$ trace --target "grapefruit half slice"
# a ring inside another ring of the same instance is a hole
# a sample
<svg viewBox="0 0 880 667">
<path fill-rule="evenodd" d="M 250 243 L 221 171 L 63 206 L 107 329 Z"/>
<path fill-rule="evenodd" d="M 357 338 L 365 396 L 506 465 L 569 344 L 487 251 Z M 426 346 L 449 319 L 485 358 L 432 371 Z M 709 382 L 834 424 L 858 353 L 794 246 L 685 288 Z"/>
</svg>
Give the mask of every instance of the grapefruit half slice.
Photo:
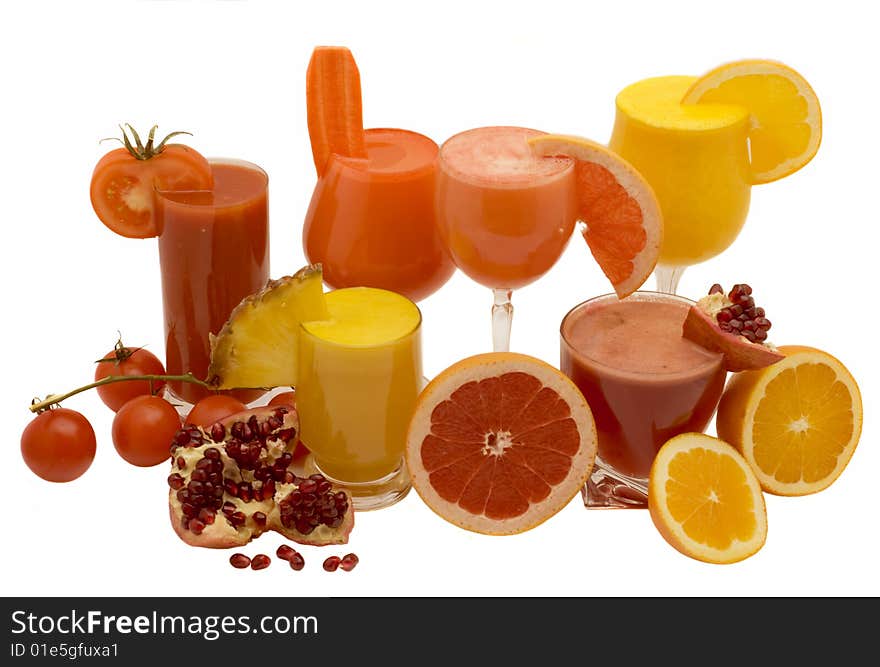
<svg viewBox="0 0 880 667">
<path fill-rule="evenodd" d="M 629 163 L 603 145 L 582 137 L 564 135 L 546 134 L 528 140 L 534 152 L 542 156 L 564 155 L 574 159 L 577 186 L 578 218 L 585 226 L 582 233 L 594 258 L 620 298 L 624 298 L 639 288 L 653 271 L 658 260 L 663 234 L 663 226 L 660 205 L 652 188 L 640 173 Z"/>
<path fill-rule="evenodd" d="M 568 377 L 547 363 L 529 356 L 504 351 L 471 356 L 450 366 L 430 382 L 420 395 L 408 432 L 406 458 L 414 489 L 430 508 L 447 521 L 474 532 L 497 535 L 520 533 L 539 525 L 562 509 L 581 489 L 592 470 L 598 444 L 592 412 L 580 391 Z"/>
</svg>

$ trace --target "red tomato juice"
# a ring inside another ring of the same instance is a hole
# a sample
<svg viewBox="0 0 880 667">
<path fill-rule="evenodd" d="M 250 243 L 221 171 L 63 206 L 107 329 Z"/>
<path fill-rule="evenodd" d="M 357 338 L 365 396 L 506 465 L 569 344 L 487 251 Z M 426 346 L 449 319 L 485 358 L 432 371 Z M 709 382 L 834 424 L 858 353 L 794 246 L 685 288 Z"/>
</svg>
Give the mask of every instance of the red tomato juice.
<svg viewBox="0 0 880 667">
<path fill-rule="evenodd" d="M 214 183 L 213 191 L 182 191 L 156 193 L 156 208 L 166 341 L 166 371 L 170 374 L 192 373 L 196 378 L 206 379 L 210 358 L 209 332 L 216 334 L 242 299 L 264 287 L 269 278 L 268 180 L 265 172 L 254 164 L 233 160 L 211 160 Z M 193 403 L 210 392 L 194 383 L 172 382 L 168 387 L 177 397 Z M 262 392 L 237 392 L 242 400 L 252 400 Z"/>
</svg>

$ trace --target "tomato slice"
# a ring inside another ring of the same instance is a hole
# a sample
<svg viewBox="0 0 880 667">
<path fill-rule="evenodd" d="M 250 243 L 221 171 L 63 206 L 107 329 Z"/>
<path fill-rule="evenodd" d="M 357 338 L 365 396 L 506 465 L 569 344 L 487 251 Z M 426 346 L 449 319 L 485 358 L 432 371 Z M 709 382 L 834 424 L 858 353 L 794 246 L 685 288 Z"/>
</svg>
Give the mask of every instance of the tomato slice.
<svg viewBox="0 0 880 667">
<path fill-rule="evenodd" d="M 211 167 L 206 158 L 190 147 L 180 144 L 168 144 L 158 153 L 147 159 L 137 159 L 125 148 L 112 150 L 101 158 L 93 171 L 90 188 L 91 204 L 101 222 L 116 233 L 129 238 L 150 238 L 158 235 L 154 213 L 153 195 L 154 189 L 167 190 L 210 190 L 213 186 Z"/>
</svg>

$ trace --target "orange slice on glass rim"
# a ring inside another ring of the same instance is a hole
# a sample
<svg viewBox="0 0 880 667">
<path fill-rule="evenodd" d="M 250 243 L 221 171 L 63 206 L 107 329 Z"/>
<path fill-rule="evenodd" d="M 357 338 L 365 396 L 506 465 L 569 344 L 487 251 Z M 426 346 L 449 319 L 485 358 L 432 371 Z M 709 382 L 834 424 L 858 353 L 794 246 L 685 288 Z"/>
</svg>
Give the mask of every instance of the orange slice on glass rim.
<svg viewBox="0 0 880 667">
<path fill-rule="evenodd" d="M 749 136 L 752 182 L 756 184 L 770 182 L 791 174 L 806 165 L 817 153 L 822 137 L 822 116 L 818 97 L 806 79 L 788 65 L 771 60 L 750 59 L 727 63 L 708 72 L 693 83 L 682 99 L 682 104 L 710 104 L 737 105 L 747 109 L 751 117 Z"/>
<path fill-rule="evenodd" d="M 575 160 L 579 219 L 584 225 L 582 233 L 596 261 L 621 299 L 639 289 L 653 271 L 658 260 L 663 233 L 662 216 L 659 203 L 650 185 L 632 165 L 603 145 L 581 137 L 566 135 L 547 134 L 530 139 L 529 143 L 535 153 L 542 156 L 565 155 Z"/>
<path fill-rule="evenodd" d="M 474 532 L 497 535 L 520 533 L 539 525 L 561 510 L 581 489 L 592 470 L 597 446 L 596 432 L 592 413 L 582 394 L 568 377 L 548 364 L 531 356 L 506 352 L 495 352 L 464 358 L 437 375 L 420 394 L 407 436 L 406 460 L 415 490 L 432 510 L 447 521 Z"/>
<path fill-rule="evenodd" d="M 723 564 L 741 561 L 757 552 L 765 544 L 767 533 L 766 509 L 761 487 L 750 466 L 734 447 L 723 441 L 701 433 L 685 433 L 670 439 L 659 450 L 652 465 L 649 478 L 648 505 L 651 517 L 656 527 L 669 544 L 685 555 L 705 562 Z"/>
</svg>

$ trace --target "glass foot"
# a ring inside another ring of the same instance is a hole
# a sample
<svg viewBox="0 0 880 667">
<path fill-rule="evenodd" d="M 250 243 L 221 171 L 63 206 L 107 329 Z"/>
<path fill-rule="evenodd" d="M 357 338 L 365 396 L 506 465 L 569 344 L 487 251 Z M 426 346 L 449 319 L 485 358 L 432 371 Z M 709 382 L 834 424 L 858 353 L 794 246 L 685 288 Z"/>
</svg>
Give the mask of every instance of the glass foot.
<svg viewBox="0 0 880 667">
<path fill-rule="evenodd" d="M 381 509 L 392 505 L 403 499 L 411 488 L 410 476 L 402 459 L 397 470 L 377 480 L 366 482 L 350 482 L 337 479 L 323 471 L 318 465 L 313 455 L 309 454 L 303 462 L 303 474 L 307 476 L 316 473 L 320 473 L 334 485 L 347 491 L 351 497 L 353 506 L 356 511 L 363 511 Z"/>
<path fill-rule="evenodd" d="M 587 508 L 610 509 L 618 508 L 631 509 L 647 509 L 648 495 L 647 480 L 643 480 L 632 478 L 612 470 L 597 459 L 593 471 L 582 490 L 583 503 Z"/>
</svg>

